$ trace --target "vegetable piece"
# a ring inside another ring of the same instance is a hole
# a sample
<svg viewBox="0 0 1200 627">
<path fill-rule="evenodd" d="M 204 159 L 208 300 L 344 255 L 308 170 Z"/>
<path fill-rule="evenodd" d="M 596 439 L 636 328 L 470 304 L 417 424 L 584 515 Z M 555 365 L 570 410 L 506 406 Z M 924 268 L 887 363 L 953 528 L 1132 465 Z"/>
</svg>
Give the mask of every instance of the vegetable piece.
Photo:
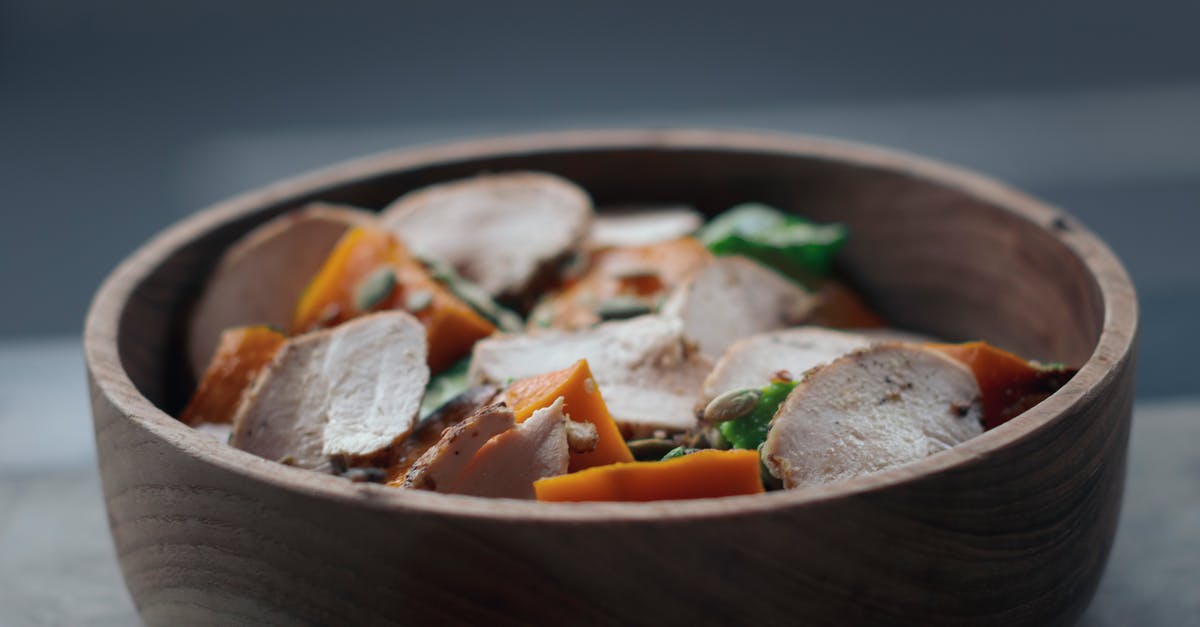
<svg viewBox="0 0 1200 627">
<path fill-rule="evenodd" d="M 618 462 L 630 462 L 633 458 L 617 426 L 607 408 L 600 390 L 593 377 L 586 360 L 579 360 L 567 368 L 523 379 L 512 383 L 504 393 L 505 400 L 518 422 L 524 421 L 537 410 L 548 406 L 561 397 L 565 402 L 565 411 L 571 420 L 590 423 L 595 427 L 598 438 L 595 448 L 589 452 L 572 452 L 569 471 L 574 472 L 590 467 Z"/>
<path fill-rule="evenodd" d="M 666 461 L 692 454 L 704 449 L 694 448 L 683 446 L 678 446 L 666 452 L 662 457 L 660 461 Z"/>
<path fill-rule="evenodd" d="M 734 390 L 721 394 L 706 405 L 703 411 L 703 417 L 706 423 L 716 423 L 739 419 L 750 413 L 761 399 L 763 395 L 762 389 L 749 388 L 740 390 Z"/>
<path fill-rule="evenodd" d="M 643 206 L 604 207 L 595 217 L 589 236 L 588 247 L 594 249 L 617 247 L 644 246 L 672 240 L 692 234 L 703 225 L 704 217 L 690 206 Z"/>
<path fill-rule="evenodd" d="M 180 416 L 181 421 L 192 426 L 204 423 L 231 423 L 243 395 L 266 366 L 271 362 L 286 340 L 283 334 L 264 326 L 252 326 L 227 330 L 222 334 L 220 343 L 194 395 Z"/>
<path fill-rule="evenodd" d="M 847 479 L 911 462 L 958 444 L 983 432 L 979 388 L 968 368 L 937 351 L 918 346 L 899 344 L 879 344 L 854 352 L 809 372 L 789 394 L 772 419 L 767 439 L 761 450 L 765 467 L 788 488 Z"/>
<path fill-rule="evenodd" d="M 423 263 L 429 271 L 432 277 L 444 286 L 453 294 L 498 328 L 506 332 L 518 332 L 524 328 L 524 322 L 517 313 L 499 304 L 482 288 L 465 278 L 447 264 L 436 260 L 422 259 Z M 426 301 L 415 301 L 410 300 L 405 306 L 411 311 L 418 311 L 429 303 Z"/>
<path fill-rule="evenodd" d="M 499 384 L 568 367 L 580 359 L 586 359 L 596 383 L 604 392 L 608 411 L 627 436 L 640 437 L 657 429 L 684 431 L 696 425 L 694 406 L 703 380 L 711 368 L 711 363 L 689 346 L 682 336 L 682 324 L 679 320 L 657 316 L 642 316 L 631 320 L 607 322 L 590 329 L 577 331 L 545 330 L 523 335 L 497 335 L 475 344 L 470 371 L 473 384 L 492 383 Z"/>
<path fill-rule="evenodd" d="M 432 414 L 443 405 L 471 388 L 468 375 L 470 361 L 468 357 L 459 360 L 445 370 L 430 379 L 421 402 L 420 417 L 424 419 Z"/>
<path fill-rule="evenodd" d="M 835 255 L 846 240 L 847 232 L 845 227 L 839 224 L 820 225 L 762 204 L 747 203 L 738 205 L 715 217 L 697 233 L 697 238 L 718 256 L 739 254 L 752 258 L 800 282 L 811 285 L 830 274 Z"/>
<path fill-rule="evenodd" d="M 621 299 L 627 307 L 637 301 L 647 310 L 655 309 L 660 298 L 713 261 L 711 253 L 693 237 L 684 238 L 644 246 L 611 248 L 594 253 L 585 274 L 567 284 L 566 288 L 545 298 L 530 314 L 529 325 L 531 329 L 550 327 L 565 329 L 589 328 L 602 320 L 605 308 L 611 309 L 617 299 Z"/>
<path fill-rule="evenodd" d="M 364 228 L 357 228 L 344 235 L 300 299 L 292 325 L 293 332 L 303 332 L 336 325 L 372 310 L 407 309 L 411 303 L 416 311 L 410 312 L 426 327 L 429 349 L 428 357 L 430 369 L 435 373 L 440 373 L 468 353 L 475 341 L 492 333 L 496 328 L 430 276 L 424 266 L 409 254 L 400 242 L 387 232 Z"/>
<path fill-rule="evenodd" d="M 314 203 L 274 219 L 248 233 L 227 250 L 205 286 L 189 320 L 187 343 L 187 352 L 192 374 L 198 378 L 203 374 L 225 330 L 242 326 L 267 325 L 286 330 L 291 323 L 294 308 L 309 281 L 313 278 L 341 237 L 352 227 L 372 224 L 376 216 L 364 210 L 321 203 Z"/>
<path fill-rule="evenodd" d="M 702 450 L 666 461 L 654 462 L 632 462 L 591 468 L 580 472 L 540 480 L 533 483 L 538 501 L 646 501 L 706 498 L 760 493 L 764 491 L 760 476 L 760 463 L 757 451 L 735 450 Z"/>
<path fill-rule="evenodd" d="M 1051 366 L 1038 366 L 1015 355 L 980 341 L 960 344 L 928 344 L 927 346 L 952 358 L 971 369 L 981 390 L 985 429 L 992 429 L 1007 421 L 1043 400 L 1063 385 L 1076 371 L 1059 365 Z"/>
<path fill-rule="evenodd" d="M 382 211 L 381 217 L 386 226 L 394 231 L 417 256 L 445 261 L 492 296 L 507 302 L 522 302 L 554 278 L 559 264 L 582 244 L 591 226 L 592 204 L 586 192 L 570 181 L 551 174 L 536 172 L 510 172 L 501 174 L 484 175 L 423 188 L 402 196 Z"/>
<path fill-rule="evenodd" d="M 793 382 L 783 381 L 773 381 L 762 388 L 757 401 L 749 411 L 737 418 L 720 422 L 717 427 L 721 434 L 734 448 L 755 450 L 766 441 L 770 423 L 779 407 L 797 384 Z"/>
<path fill-rule="evenodd" d="M 661 309 L 663 315 L 679 317 L 684 323 L 684 334 L 697 343 L 702 354 L 714 360 L 720 357 L 731 344 L 740 339 L 754 334 L 794 326 L 809 316 L 815 305 L 815 299 L 804 289 L 774 271 L 744 257 L 732 256 L 717 259 L 698 272 L 675 291 Z"/>
<path fill-rule="evenodd" d="M 850 352 L 868 346 L 872 341 L 865 336 L 813 327 L 800 327 L 756 335 L 737 341 L 726 350 L 705 380 L 702 392 L 702 402 L 707 403 L 722 393 L 735 389 L 757 388 L 774 379 L 786 379 L 799 380 L 806 371 L 818 365 L 829 362 Z"/>
<path fill-rule="evenodd" d="M 497 386 L 479 386 L 472 387 L 443 403 L 428 415 L 421 418 L 412 431 L 395 449 L 387 467 L 387 479 L 390 485 L 401 488 L 407 472 L 421 456 L 440 441 L 444 431 L 460 423 L 494 402 L 500 391 Z"/>
<path fill-rule="evenodd" d="M 563 413 L 562 397 L 550 405 L 539 409 L 514 428 L 492 437 L 475 454 L 456 482 L 445 491 L 450 493 L 499 498 L 534 499 L 535 495 L 533 484 L 535 480 L 562 475 L 568 471 L 569 453 L 566 425 L 569 420 Z"/>
<path fill-rule="evenodd" d="M 404 312 L 387 312 L 366 316 L 333 329 L 290 339 L 246 396 L 234 419 L 233 446 L 274 461 L 290 456 L 298 467 L 329 470 L 331 457 L 350 458 L 374 456 L 394 445 L 412 430 L 429 373 L 425 356 L 426 349 L 424 329 L 416 319 Z"/>
<path fill-rule="evenodd" d="M 447 492 L 452 490 L 475 455 L 491 438 L 512 429 L 515 424 L 512 412 L 502 404 L 495 404 L 483 408 L 466 419 L 445 430 L 438 442 L 413 463 L 401 484 L 405 488 Z"/>
</svg>

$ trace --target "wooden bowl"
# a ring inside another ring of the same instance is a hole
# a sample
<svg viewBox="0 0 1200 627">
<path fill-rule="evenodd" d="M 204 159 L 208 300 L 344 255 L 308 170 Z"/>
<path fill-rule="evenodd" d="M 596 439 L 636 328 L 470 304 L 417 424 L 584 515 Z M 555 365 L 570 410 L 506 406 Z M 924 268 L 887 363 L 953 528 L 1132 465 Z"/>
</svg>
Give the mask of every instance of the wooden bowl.
<svg viewBox="0 0 1200 627">
<path fill-rule="evenodd" d="M 1111 252 L 1079 223 L 1052 207 L 978 175 L 892 151 L 815 139 L 729 132 L 635 130 L 534 135 L 398 152 L 365 158 L 248 193 L 204 211 L 161 233 L 120 265 L 99 289 L 86 322 L 85 347 L 101 475 L 111 529 L 127 586 L 147 624 L 576 623 L 1031 624 L 1067 623 L 1080 615 L 1096 589 L 1114 536 L 1124 479 L 1133 387 L 1137 305 L 1128 276 Z M 548 504 L 402 491 L 281 466 L 204 438 L 173 418 L 189 392 L 181 343 L 190 303 L 224 248 L 254 226 L 314 199 L 378 208 L 411 188 L 486 171 L 517 169 L 553 171 L 580 183 L 601 203 L 683 201 L 710 213 L 753 199 L 850 226 L 851 240 L 840 260 L 844 272 L 898 325 L 955 339 L 984 338 L 1029 357 L 1083 365 L 1078 374 L 1051 398 L 996 430 L 920 462 L 840 483 L 747 497 L 641 504 Z"/>
</svg>

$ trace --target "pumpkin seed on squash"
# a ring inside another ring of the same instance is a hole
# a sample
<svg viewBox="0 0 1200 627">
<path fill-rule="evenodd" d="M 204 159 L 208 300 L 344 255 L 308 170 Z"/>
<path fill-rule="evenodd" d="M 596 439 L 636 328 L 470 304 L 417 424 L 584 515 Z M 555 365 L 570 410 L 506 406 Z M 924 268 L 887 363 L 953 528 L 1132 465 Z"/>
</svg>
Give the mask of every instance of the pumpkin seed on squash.
<svg viewBox="0 0 1200 627">
<path fill-rule="evenodd" d="M 601 301 L 594 309 L 594 313 L 603 320 L 616 320 L 630 318 L 651 313 L 652 307 L 641 299 L 629 296 L 615 296 Z"/>
<path fill-rule="evenodd" d="M 405 308 L 410 312 L 415 314 L 425 310 L 433 303 L 433 293 L 427 290 L 417 290 L 407 295 L 405 301 Z"/>
<path fill-rule="evenodd" d="M 351 468 L 342 473 L 342 477 L 346 478 L 355 483 L 382 483 L 386 481 L 387 477 L 386 471 L 380 468 L 370 467 L 358 467 Z"/>
<path fill-rule="evenodd" d="M 355 306 L 359 311 L 368 312 L 383 302 L 396 289 L 397 281 L 394 269 L 389 266 L 383 266 L 373 271 L 362 280 L 356 287 L 354 295 Z"/>
<path fill-rule="evenodd" d="M 655 461 L 659 460 L 678 445 L 675 441 L 669 439 L 651 438 L 631 440 L 626 443 L 635 460 L 640 461 Z"/>
</svg>

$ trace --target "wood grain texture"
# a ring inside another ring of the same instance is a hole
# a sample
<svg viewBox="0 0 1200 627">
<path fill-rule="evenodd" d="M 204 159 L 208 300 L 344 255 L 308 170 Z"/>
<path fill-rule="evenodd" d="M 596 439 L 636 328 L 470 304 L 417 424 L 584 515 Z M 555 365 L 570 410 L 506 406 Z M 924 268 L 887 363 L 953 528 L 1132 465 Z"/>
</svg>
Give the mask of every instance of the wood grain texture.
<svg viewBox="0 0 1200 627">
<path fill-rule="evenodd" d="M 149 624 L 384 623 L 530 624 L 737 623 L 1001 625 L 1069 623 L 1079 616 L 1094 592 L 1112 541 L 1121 499 L 1132 396 L 1137 305 L 1127 274 L 1106 247 L 1073 219 L 1014 190 L 958 169 L 878 149 L 823 140 L 754 134 L 683 130 L 580 132 L 481 141 L 371 157 L 271 186 L 201 212 L 153 239 L 115 270 L 95 298 L 86 324 L 85 347 L 101 472 L 111 528 L 124 575 L 143 619 Z M 377 208 L 422 185 L 488 171 L 543 169 L 579 182 L 601 204 L 682 202 L 711 214 L 739 201 L 758 200 L 849 226 L 853 237 L 840 263 L 873 303 L 901 324 L 957 339 L 985 338 L 1032 357 L 1083 364 L 1077 376 L 1048 400 L 998 429 L 914 464 L 841 483 L 748 497 L 651 504 L 545 504 L 404 492 L 280 466 L 200 437 L 172 418 L 191 390 L 183 365 L 182 328 L 196 291 L 226 246 L 255 225 L 314 199 Z"/>
</svg>

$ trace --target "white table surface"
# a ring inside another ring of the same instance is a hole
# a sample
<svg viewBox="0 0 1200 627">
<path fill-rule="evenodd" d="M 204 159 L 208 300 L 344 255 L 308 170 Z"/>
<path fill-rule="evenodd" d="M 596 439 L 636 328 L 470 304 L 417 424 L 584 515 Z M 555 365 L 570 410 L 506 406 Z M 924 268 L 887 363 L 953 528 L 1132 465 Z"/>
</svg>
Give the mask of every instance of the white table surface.
<svg viewBox="0 0 1200 627">
<path fill-rule="evenodd" d="M 106 522 L 97 474 L 81 351 L 75 338 L 18 343 L 0 343 L 0 627 L 35 625 L 127 625 L 139 622 L 117 567 Z M 1200 398 L 1144 401 L 1136 405 L 1124 508 L 1116 543 L 1097 596 L 1080 624 L 1092 626 L 1200 625 Z"/>
</svg>

